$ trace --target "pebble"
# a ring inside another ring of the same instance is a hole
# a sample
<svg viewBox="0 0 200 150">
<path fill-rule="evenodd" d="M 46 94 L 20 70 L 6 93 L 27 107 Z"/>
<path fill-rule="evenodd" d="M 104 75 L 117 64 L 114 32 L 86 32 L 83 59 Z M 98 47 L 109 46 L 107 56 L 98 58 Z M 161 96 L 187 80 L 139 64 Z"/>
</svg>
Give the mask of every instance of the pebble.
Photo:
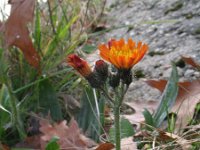
<svg viewBox="0 0 200 150">
<path fill-rule="evenodd" d="M 189 69 L 185 71 L 184 76 L 184 77 L 188 78 L 194 75 L 195 71 L 191 69 Z"/>
<path fill-rule="evenodd" d="M 194 74 L 195 77 L 198 78 L 200 77 L 200 72 L 199 71 L 195 71 Z"/>
</svg>

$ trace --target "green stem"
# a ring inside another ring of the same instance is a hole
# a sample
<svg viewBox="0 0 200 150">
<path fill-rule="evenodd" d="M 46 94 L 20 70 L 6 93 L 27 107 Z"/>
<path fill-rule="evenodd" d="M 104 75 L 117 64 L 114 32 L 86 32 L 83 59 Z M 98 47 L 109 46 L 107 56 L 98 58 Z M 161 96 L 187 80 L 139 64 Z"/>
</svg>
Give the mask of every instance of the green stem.
<svg viewBox="0 0 200 150">
<path fill-rule="evenodd" d="M 120 125 L 120 106 L 118 105 L 119 106 L 115 106 L 114 111 L 114 118 L 115 124 L 114 122 L 115 128 L 115 136 L 116 150 L 120 150 L 121 148 L 121 136 L 120 131 L 121 133 L 120 128 L 121 130 Z"/>
<path fill-rule="evenodd" d="M 115 98 L 114 109 L 114 113 L 115 129 L 115 138 L 116 150 L 121 150 L 121 133 L 120 118 L 120 109 L 123 102 L 124 96 L 126 92 L 128 87 L 125 88 L 125 85 L 122 81 L 121 83 L 118 88 L 119 89 L 115 89 Z"/>
</svg>

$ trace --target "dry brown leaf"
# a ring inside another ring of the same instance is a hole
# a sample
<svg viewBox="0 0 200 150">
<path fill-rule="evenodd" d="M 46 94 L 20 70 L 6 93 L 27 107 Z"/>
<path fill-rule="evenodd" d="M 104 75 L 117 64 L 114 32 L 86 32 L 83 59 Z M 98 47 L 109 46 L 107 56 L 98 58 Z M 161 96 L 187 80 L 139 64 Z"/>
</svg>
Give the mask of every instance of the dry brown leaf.
<svg viewBox="0 0 200 150">
<path fill-rule="evenodd" d="M 143 112 L 145 108 L 149 110 L 149 111 L 153 113 L 156 109 L 158 105 L 158 101 L 132 101 L 134 102 L 125 103 L 134 109 L 135 111 L 135 113 L 130 115 L 122 115 L 127 119 L 133 124 L 137 125 L 137 129 L 139 129 L 140 125 L 140 123 L 144 121 L 144 119 Z"/>
<path fill-rule="evenodd" d="M 7 145 L 1 144 L 1 140 L 0 143 L 0 150 L 10 150 L 10 149 Z"/>
<path fill-rule="evenodd" d="M 9 0 L 9 2 L 11 5 L 11 11 L 10 15 L 8 19 L 3 26 L 3 30 L 5 34 L 4 38 L 7 46 L 15 46 L 22 50 L 23 53 L 26 59 L 29 63 L 29 64 L 38 69 L 39 69 L 39 66 L 40 58 L 38 54 L 33 45 L 31 38 L 29 37 L 29 33 L 27 25 L 28 23 L 33 21 L 34 12 L 35 6 L 35 0 Z"/>
<path fill-rule="evenodd" d="M 45 149 L 45 145 L 55 136 L 59 137 L 58 143 L 60 146 L 62 150 L 62 148 L 66 149 L 67 148 L 71 150 L 78 150 L 82 149 L 82 150 L 86 149 L 91 146 L 91 143 L 86 140 L 86 139 L 81 133 L 77 123 L 74 119 L 72 119 L 68 127 L 66 124 L 66 121 L 64 120 L 59 123 L 50 124 L 48 120 L 41 120 L 40 122 L 40 126 L 41 124 L 40 130 L 43 134 L 40 138 L 41 146 L 41 150 Z"/>
<path fill-rule="evenodd" d="M 168 136 L 166 137 L 171 138 L 175 140 L 177 144 L 179 144 L 181 146 L 182 150 L 189 150 L 193 147 L 192 146 L 189 141 L 179 136 L 172 133 L 164 132 L 159 132 L 160 134 L 160 136 Z"/>
<path fill-rule="evenodd" d="M 111 150 L 115 147 L 114 144 L 110 143 L 103 143 L 99 145 L 95 150 Z"/>
<path fill-rule="evenodd" d="M 28 137 L 25 139 L 25 140 L 15 145 L 16 148 L 23 148 L 21 147 L 25 148 L 38 149 L 40 149 L 40 141 L 37 139 L 40 139 L 40 135 L 36 135 Z"/>
<path fill-rule="evenodd" d="M 200 69 L 200 64 L 197 63 L 192 57 L 186 56 L 181 56 L 182 60 L 186 63 L 198 69 Z"/>
<path fill-rule="evenodd" d="M 155 140 L 151 142 L 157 141 L 155 142 L 159 143 L 160 142 L 164 144 L 160 144 L 161 149 L 165 149 L 169 148 L 168 141 L 173 141 L 175 145 L 176 142 L 180 146 L 182 150 L 188 150 L 192 148 L 191 143 L 189 140 L 184 139 L 184 138 L 179 136 L 172 133 L 167 132 L 157 129 L 156 129 L 154 134 L 152 134 L 152 132 L 145 131 L 141 131 L 137 133 L 134 135 L 134 139 L 143 139 L 144 141 L 150 139 L 154 139 L 155 137 Z"/>
<path fill-rule="evenodd" d="M 196 104 L 200 102 L 200 80 L 195 80 L 191 82 L 180 82 L 178 83 L 179 87 L 179 90 L 177 98 L 174 105 L 171 110 L 173 112 L 177 113 L 176 130 L 177 131 L 180 129 L 185 128 L 189 122 L 192 118 L 193 117 L 196 105 Z M 150 80 L 146 81 L 146 83 L 155 88 L 156 88 L 162 92 L 163 92 L 164 89 L 167 82 L 166 80 Z"/>
</svg>

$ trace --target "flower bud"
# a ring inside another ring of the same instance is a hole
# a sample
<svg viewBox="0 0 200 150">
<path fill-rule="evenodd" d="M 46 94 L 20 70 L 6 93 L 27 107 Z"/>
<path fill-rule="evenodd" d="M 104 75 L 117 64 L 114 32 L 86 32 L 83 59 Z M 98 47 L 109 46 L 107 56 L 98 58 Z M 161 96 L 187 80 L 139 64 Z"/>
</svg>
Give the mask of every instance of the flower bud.
<svg viewBox="0 0 200 150">
<path fill-rule="evenodd" d="M 103 85 L 105 83 L 108 76 L 108 66 L 103 60 L 99 60 L 97 61 L 96 61 L 95 65 L 94 72 L 98 80 L 102 82 Z"/>
<path fill-rule="evenodd" d="M 103 83 L 99 80 L 98 79 L 95 73 L 93 71 L 93 73 L 86 77 L 86 78 L 90 84 L 91 87 L 96 88 L 100 88 L 102 84 Z"/>
<path fill-rule="evenodd" d="M 87 77 L 92 73 L 92 71 L 87 62 L 76 55 L 74 54 L 72 54 L 68 56 L 67 59 L 67 63 L 80 73 L 82 76 L 86 78 Z"/>
</svg>

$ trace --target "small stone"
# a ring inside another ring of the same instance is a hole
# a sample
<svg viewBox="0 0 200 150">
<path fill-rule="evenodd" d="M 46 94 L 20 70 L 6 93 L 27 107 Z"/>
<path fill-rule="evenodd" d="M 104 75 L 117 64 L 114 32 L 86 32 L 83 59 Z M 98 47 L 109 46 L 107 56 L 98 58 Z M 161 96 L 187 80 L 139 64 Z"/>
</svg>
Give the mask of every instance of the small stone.
<svg viewBox="0 0 200 150">
<path fill-rule="evenodd" d="M 195 71 L 191 69 L 189 69 L 185 71 L 184 76 L 187 78 L 192 77 L 190 76 L 194 75 L 194 73 Z"/>
<path fill-rule="evenodd" d="M 171 73 L 171 68 L 166 70 L 163 72 L 163 78 L 168 79 L 170 77 Z"/>
<path fill-rule="evenodd" d="M 180 76 L 183 76 L 184 74 L 182 69 L 181 68 L 177 68 L 178 72 L 179 77 Z"/>
<path fill-rule="evenodd" d="M 195 70 L 194 75 L 195 77 L 199 78 L 200 76 L 200 72 L 196 71 Z"/>
</svg>

